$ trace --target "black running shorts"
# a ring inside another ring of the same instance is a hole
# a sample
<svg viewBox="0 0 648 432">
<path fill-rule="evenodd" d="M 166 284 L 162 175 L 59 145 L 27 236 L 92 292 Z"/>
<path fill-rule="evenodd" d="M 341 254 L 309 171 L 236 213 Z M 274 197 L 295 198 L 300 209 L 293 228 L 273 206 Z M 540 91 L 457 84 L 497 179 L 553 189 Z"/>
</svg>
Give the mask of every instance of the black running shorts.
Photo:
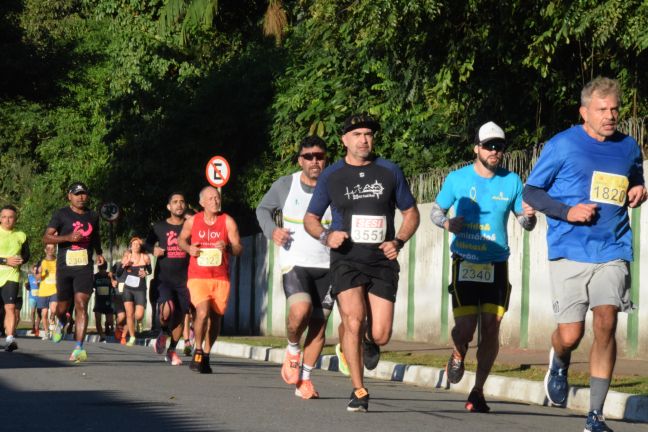
<svg viewBox="0 0 648 432">
<path fill-rule="evenodd" d="M 317 268 L 295 266 L 283 275 L 283 286 L 285 294 L 289 304 L 291 303 L 291 298 L 298 301 L 302 299 L 311 302 L 314 310 L 322 310 L 331 311 L 334 305 L 334 301 L 331 295 L 331 282 L 329 269 L 323 268 Z"/>
</svg>

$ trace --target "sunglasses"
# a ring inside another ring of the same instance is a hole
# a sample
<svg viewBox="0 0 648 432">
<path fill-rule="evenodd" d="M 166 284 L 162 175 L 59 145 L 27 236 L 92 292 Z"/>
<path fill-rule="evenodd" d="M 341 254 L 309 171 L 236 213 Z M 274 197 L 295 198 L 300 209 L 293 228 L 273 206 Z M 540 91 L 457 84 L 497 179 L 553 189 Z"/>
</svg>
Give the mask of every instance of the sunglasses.
<svg viewBox="0 0 648 432">
<path fill-rule="evenodd" d="M 505 143 L 497 141 L 490 141 L 492 142 L 487 142 L 479 145 L 482 148 L 491 151 L 502 152 L 504 151 L 506 147 Z"/>
<path fill-rule="evenodd" d="M 308 161 L 312 161 L 314 159 L 318 160 L 316 161 L 321 161 L 325 159 L 325 153 L 321 152 L 314 152 L 310 153 L 306 153 L 298 155 Z"/>
</svg>

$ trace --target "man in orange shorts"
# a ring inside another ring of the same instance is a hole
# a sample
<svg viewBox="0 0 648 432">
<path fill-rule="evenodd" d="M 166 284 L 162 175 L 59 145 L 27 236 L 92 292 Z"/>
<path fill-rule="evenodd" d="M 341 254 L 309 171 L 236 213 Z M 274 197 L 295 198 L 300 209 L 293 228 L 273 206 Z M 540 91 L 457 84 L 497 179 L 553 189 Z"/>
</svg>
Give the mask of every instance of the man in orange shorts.
<svg viewBox="0 0 648 432">
<path fill-rule="evenodd" d="M 187 285 L 190 293 L 191 301 L 196 310 L 194 319 L 195 349 L 190 368 L 198 373 L 211 373 L 212 369 L 209 365 L 209 353 L 220 331 L 221 319 L 225 313 L 230 292 L 229 271 L 229 255 L 239 256 L 243 251 L 237 225 L 232 217 L 221 211 L 221 194 L 216 188 L 209 186 L 202 189 L 199 195 L 199 203 L 204 210 L 185 221 L 179 237 L 179 246 L 190 255 Z"/>
</svg>

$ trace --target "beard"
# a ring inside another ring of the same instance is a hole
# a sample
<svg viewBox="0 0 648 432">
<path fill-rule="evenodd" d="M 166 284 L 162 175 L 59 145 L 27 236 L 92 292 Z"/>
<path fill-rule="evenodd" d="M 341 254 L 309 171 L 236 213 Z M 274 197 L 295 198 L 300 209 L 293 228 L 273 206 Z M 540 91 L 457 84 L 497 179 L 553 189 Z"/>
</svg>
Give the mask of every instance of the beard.
<svg viewBox="0 0 648 432">
<path fill-rule="evenodd" d="M 500 164 L 501 160 L 501 158 L 497 158 L 497 162 L 491 163 L 488 159 L 490 158 L 485 158 L 480 155 L 478 155 L 478 157 L 483 166 L 489 170 L 490 171 L 495 172 L 498 168 Z"/>
</svg>

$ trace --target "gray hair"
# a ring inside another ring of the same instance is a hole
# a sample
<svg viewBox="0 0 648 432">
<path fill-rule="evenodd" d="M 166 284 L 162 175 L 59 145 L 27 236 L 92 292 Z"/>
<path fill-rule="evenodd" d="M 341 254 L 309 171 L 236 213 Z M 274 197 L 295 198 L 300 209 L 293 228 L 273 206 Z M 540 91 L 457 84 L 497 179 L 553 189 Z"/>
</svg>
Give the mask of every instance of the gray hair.
<svg viewBox="0 0 648 432">
<path fill-rule="evenodd" d="M 220 196 L 220 190 L 219 192 L 218 188 L 211 186 L 206 186 L 202 188 L 199 193 L 199 200 L 202 201 L 203 195 L 206 190 L 212 189 L 215 190 Z"/>
<path fill-rule="evenodd" d="M 612 95 L 616 96 L 618 102 L 621 103 L 621 90 L 619 82 L 617 80 L 599 76 L 588 83 L 584 86 L 581 92 L 581 106 L 585 107 L 588 106 L 595 91 L 600 97 L 605 97 Z"/>
</svg>

